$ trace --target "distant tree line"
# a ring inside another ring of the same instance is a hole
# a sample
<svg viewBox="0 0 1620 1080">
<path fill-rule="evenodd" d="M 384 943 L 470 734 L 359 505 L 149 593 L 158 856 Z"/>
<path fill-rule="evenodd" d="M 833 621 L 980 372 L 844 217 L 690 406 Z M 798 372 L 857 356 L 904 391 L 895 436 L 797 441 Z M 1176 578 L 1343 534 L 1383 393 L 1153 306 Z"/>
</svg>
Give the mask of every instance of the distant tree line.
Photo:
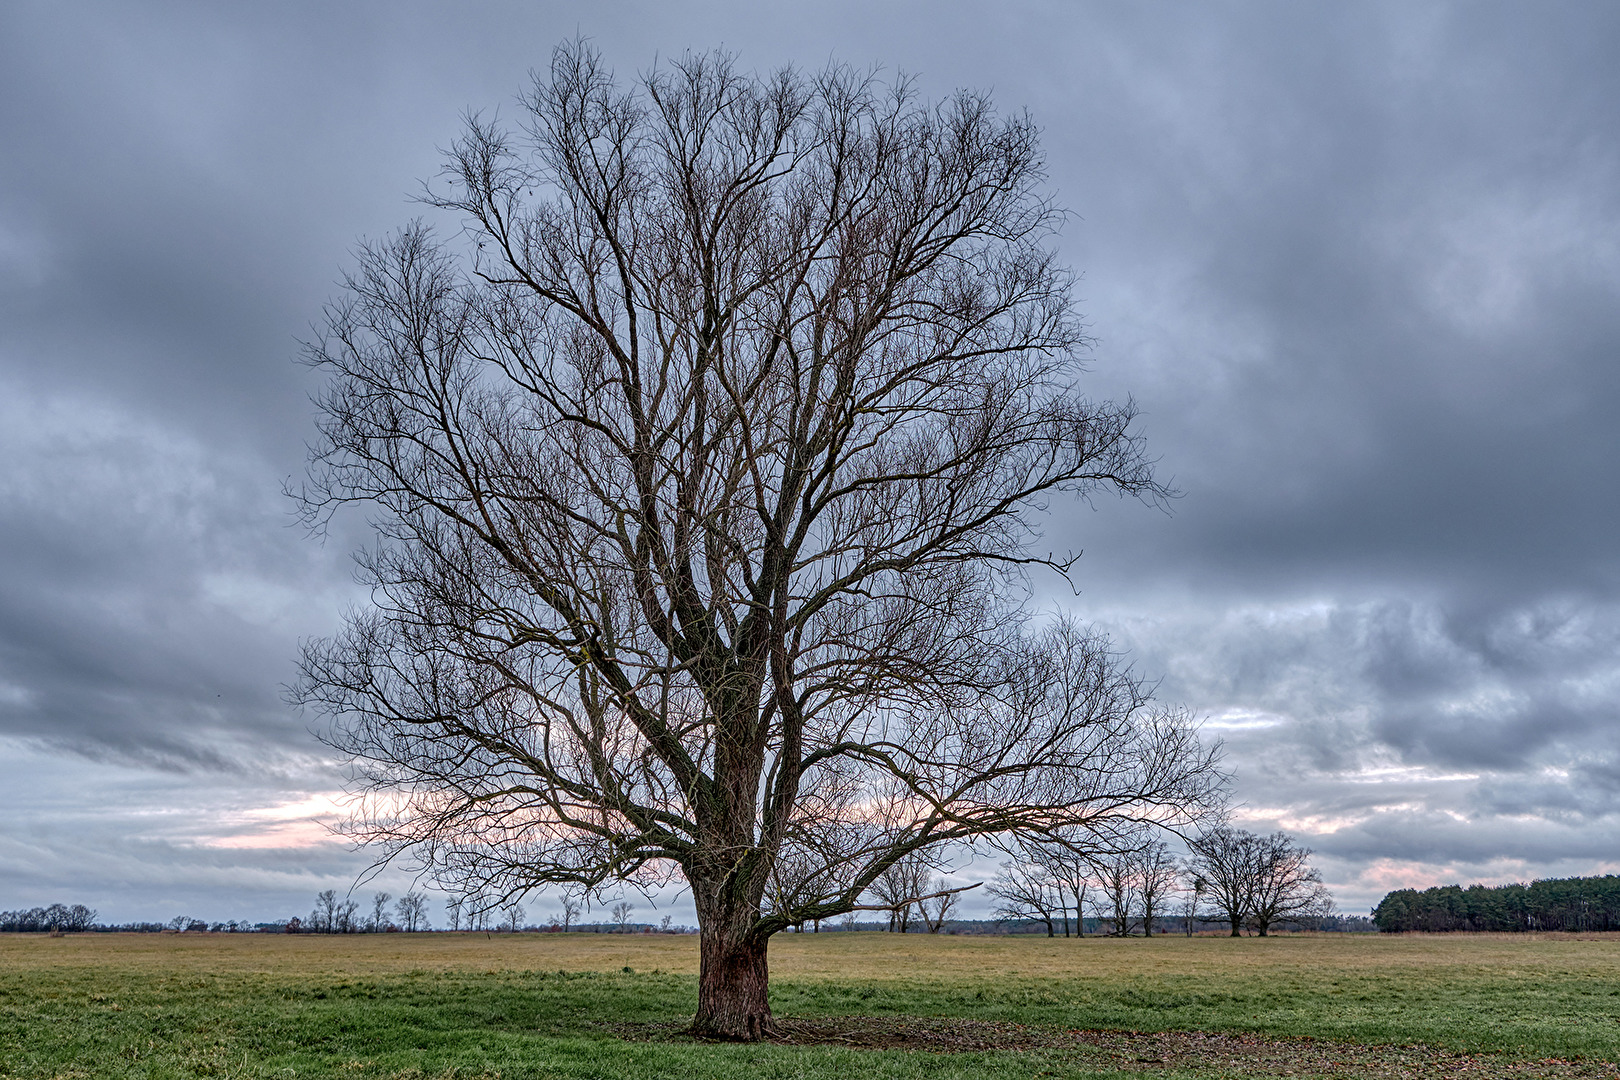
<svg viewBox="0 0 1620 1080">
<path fill-rule="evenodd" d="M 1278 927 L 1319 926 L 1332 916 L 1332 900 L 1308 860 L 1311 852 L 1280 831 L 1265 837 L 1220 824 L 1189 841 L 1187 857 L 1177 859 L 1165 844 L 1141 830 L 1121 831 L 1102 838 L 1087 833 L 1026 839 L 1006 849 L 1016 858 L 1004 864 L 989 889 L 998 922 L 1013 932 L 1043 927 L 1048 936 L 1095 933 L 1122 936 L 1179 930 L 1189 934 L 1217 921 L 1237 937 L 1243 928 L 1263 936 Z M 318 893 L 309 916 L 271 924 L 209 923 L 183 914 L 166 923 L 95 927 L 96 913 L 80 904 L 0 913 L 0 930 L 69 932 L 93 929 L 344 934 L 431 930 L 425 893 L 375 893 L 367 905 L 331 888 Z M 961 890 L 932 875 L 938 866 L 921 852 L 899 858 L 873 882 L 871 909 L 886 912 L 888 932 L 943 932 L 951 922 Z M 505 932 L 536 930 L 624 933 L 681 932 L 666 915 L 659 927 L 629 922 L 635 906 L 624 900 L 611 907 L 611 922 L 580 925 L 581 901 L 566 896 L 549 926 L 525 926 L 525 909 L 515 898 L 452 894 L 445 906 L 450 931 Z M 1620 922 L 1620 878 L 1586 879 L 1610 883 L 1602 909 L 1582 898 L 1574 903 L 1584 923 L 1486 926 L 1428 918 L 1423 926 L 1377 923 L 1381 929 L 1607 928 Z M 837 923 L 840 931 L 866 929 L 852 910 Z M 1389 895 L 1379 910 L 1396 911 L 1397 898 L 1421 896 L 1409 890 Z M 772 888 L 790 894 L 796 885 L 785 872 Z M 822 920 L 806 920 L 812 932 L 820 932 Z M 1538 882 L 1531 889 L 1568 883 Z M 1466 895 L 1496 891 L 1474 887 Z"/>
<path fill-rule="evenodd" d="M 98 912 L 82 904 L 66 905 L 58 903 L 47 906 L 21 910 L 0 912 L 0 932 L 82 932 L 95 927 Z"/>
<path fill-rule="evenodd" d="M 97 912 L 82 905 L 56 905 L 16 911 L 0 911 L 0 932 L 105 932 L 150 933 L 173 932 L 258 933 L 311 932 L 303 919 L 253 923 L 243 920 L 206 922 L 183 914 L 165 922 L 141 921 L 116 924 L 96 923 Z M 942 919 L 934 903 L 919 917 L 905 918 L 889 913 L 887 923 L 845 917 L 814 929 L 837 932 L 898 931 L 904 922 L 906 932 L 984 935 L 1051 933 L 1063 915 L 1053 908 L 1050 923 L 1044 918 Z M 629 922 L 630 904 L 614 908 L 612 922 L 580 923 L 581 903 L 565 899 L 561 911 L 540 924 L 519 926 L 522 931 L 547 932 L 688 934 L 696 929 L 675 923 L 667 914 L 658 924 Z M 394 906 L 395 921 L 382 921 L 381 930 L 421 931 L 433 929 L 426 915 L 426 896 L 410 892 Z M 513 931 L 510 909 L 500 921 L 472 918 L 454 898 L 447 906 L 451 930 Z M 1379 928 L 1369 917 L 1336 914 L 1313 920 L 1313 929 L 1343 932 L 1371 932 Z M 1116 925 L 1110 916 L 1092 915 L 1073 923 L 1073 931 L 1080 935 L 1107 935 Z M 376 932 L 376 897 L 372 898 L 372 918 L 358 918 L 359 904 L 350 916 L 350 932 Z M 1184 929 L 1184 914 L 1173 914 L 1155 918 L 1154 933 L 1173 933 Z M 330 906 L 324 898 L 318 898 L 317 910 L 342 910 L 348 901 L 337 903 L 335 891 Z M 1202 914 L 1193 918 L 1191 929 L 1206 930 L 1216 923 Z"/>
<path fill-rule="evenodd" d="M 244 920 L 234 920 L 210 922 L 187 915 L 179 915 L 165 922 L 139 921 L 117 924 L 97 922 L 99 912 L 82 904 L 59 904 L 0 912 L 0 932 L 45 933 L 116 932 L 137 933 L 186 932 L 243 933 L 283 929 L 284 923 L 250 923 Z"/>
<path fill-rule="evenodd" d="M 1373 920 L 1383 932 L 1421 931 L 1436 932 L 1461 931 L 1521 932 L 1526 931 L 1597 931 L 1620 930 L 1620 875 L 1594 877 L 1535 880 L 1531 884 L 1443 886 L 1421 890 L 1405 889 L 1388 893 L 1373 911 Z"/>
</svg>

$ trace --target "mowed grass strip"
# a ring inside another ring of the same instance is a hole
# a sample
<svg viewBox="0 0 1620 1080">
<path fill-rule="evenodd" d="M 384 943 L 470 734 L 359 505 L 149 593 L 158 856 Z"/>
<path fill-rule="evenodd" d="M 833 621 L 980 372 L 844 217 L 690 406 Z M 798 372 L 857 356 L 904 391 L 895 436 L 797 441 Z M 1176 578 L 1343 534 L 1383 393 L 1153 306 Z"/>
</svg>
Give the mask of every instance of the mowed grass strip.
<svg viewBox="0 0 1620 1080">
<path fill-rule="evenodd" d="M 1185 1063 L 1131 1065 L 1127 1052 L 1051 1046 L 941 1054 L 815 1046 L 716 1046 L 684 1042 L 670 1034 L 695 1003 L 696 938 L 649 935 L 438 935 L 353 936 L 165 935 L 0 936 L 0 1071 L 15 1076 L 715 1077 L 740 1075 L 812 1077 L 1181 1076 Z M 1038 939 L 866 934 L 780 935 L 772 946 L 773 1007 L 791 1018 L 952 1018 L 1044 1030 L 1203 1031 L 1400 1045 L 1418 1043 L 1456 1053 L 1493 1053 L 1505 1065 L 1555 1059 L 1620 1060 L 1620 938 L 1599 936 L 1289 936 L 1273 938 Z M 1186 1075 L 1246 1075 L 1215 1062 Z"/>
</svg>

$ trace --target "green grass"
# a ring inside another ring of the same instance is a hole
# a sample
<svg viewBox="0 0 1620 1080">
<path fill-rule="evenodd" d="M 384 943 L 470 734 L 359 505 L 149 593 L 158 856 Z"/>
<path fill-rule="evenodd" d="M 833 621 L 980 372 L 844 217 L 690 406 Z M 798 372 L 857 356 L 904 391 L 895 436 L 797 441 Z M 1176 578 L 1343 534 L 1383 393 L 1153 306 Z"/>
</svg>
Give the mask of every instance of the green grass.
<svg viewBox="0 0 1620 1080">
<path fill-rule="evenodd" d="M 187 935 L 46 937 L 0 936 L 0 1075 L 24 1077 L 679 1077 L 928 1078 L 1129 1075 L 1072 1049 L 955 1054 L 624 1040 L 621 1025 L 669 1023 L 689 1015 L 695 1003 L 695 939 L 666 937 L 381 935 L 349 938 Z M 1620 1061 L 1620 939 L 1556 937 L 1285 937 L 1266 939 L 1061 940 L 843 934 L 782 937 L 772 946 L 773 1008 L 784 1016 L 958 1016 L 1061 1029 L 1205 1030 L 1389 1044 L 1421 1043 L 1527 1061 L 1556 1056 Z"/>
</svg>

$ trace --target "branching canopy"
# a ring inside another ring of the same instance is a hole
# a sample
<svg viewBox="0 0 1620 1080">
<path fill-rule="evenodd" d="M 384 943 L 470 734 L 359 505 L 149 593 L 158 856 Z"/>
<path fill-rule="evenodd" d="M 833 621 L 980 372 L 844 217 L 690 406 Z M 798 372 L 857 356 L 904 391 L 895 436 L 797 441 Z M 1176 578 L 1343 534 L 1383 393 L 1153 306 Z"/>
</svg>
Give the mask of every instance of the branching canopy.
<svg viewBox="0 0 1620 1080">
<path fill-rule="evenodd" d="M 359 560 L 375 604 L 305 651 L 297 698 L 325 714 L 367 800 L 351 825 L 359 838 L 423 857 L 444 880 L 506 896 L 551 884 L 582 888 L 679 872 L 692 884 L 701 919 L 756 936 L 851 909 L 879 874 L 908 853 L 991 834 L 1048 832 L 1115 820 L 1184 821 L 1212 803 L 1221 780 L 1185 713 L 1156 707 L 1101 639 L 1066 621 L 1036 628 L 1025 607 L 1027 570 L 1071 563 L 1034 553 L 1039 515 L 1053 498 L 1161 495 L 1126 405 L 1090 401 L 1075 390 L 1084 336 L 1049 240 L 1061 214 L 1045 197 L 1036 126 L 970 92 L 927 105 L 904 78 L 890 85 L 851 69 L 747 75 L 722 55 L 689 56 L 622 86 L 587 46 L 561 47 L 511 127 L 473 116 L 425 201 L 461 216 L 465 233 L 447 238 L 418 223 L 364 249 L 307 357 L 329 377 L 303 509 L 315 527 L 346 503 L 369 507 L 379 540 Z"/>
</svg>

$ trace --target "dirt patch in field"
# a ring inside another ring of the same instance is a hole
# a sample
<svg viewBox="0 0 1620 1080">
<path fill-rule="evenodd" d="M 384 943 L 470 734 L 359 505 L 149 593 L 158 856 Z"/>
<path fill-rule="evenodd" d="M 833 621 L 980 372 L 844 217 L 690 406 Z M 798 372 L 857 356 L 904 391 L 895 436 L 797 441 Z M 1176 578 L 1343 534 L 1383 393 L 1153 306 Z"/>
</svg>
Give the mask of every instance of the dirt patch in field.
<svg viewBox="0 0 1620 1080">
<path fill-rule="evenodd" d="M 952 1018 L 903 1018 L 854 1016 L 825 1019 L 779 1018 L 776 1044 L 886 1049 L 947 1053 L 995 1050 L 1073 1050 L 1091 1067 L 1139 1071 L 1198 1070 L 1243 1075 L 1364 1077 L 1373 1080 L 1440 1077 L 1499 1078 L 1620 1078 L 1620 1070 L 1612 1063 L 1557 1059 L 1524 1061 L 1486 1054 L 1462 1054 L 1422 1045 L 1370 1045 L 1303 1038 L 1287 1039 L 1218 1033 L 1069 1030 Z M 681 1038 L 676 1024 L 610 1025 L 620 1037 L 641 1041 Z"/>
</svg>

